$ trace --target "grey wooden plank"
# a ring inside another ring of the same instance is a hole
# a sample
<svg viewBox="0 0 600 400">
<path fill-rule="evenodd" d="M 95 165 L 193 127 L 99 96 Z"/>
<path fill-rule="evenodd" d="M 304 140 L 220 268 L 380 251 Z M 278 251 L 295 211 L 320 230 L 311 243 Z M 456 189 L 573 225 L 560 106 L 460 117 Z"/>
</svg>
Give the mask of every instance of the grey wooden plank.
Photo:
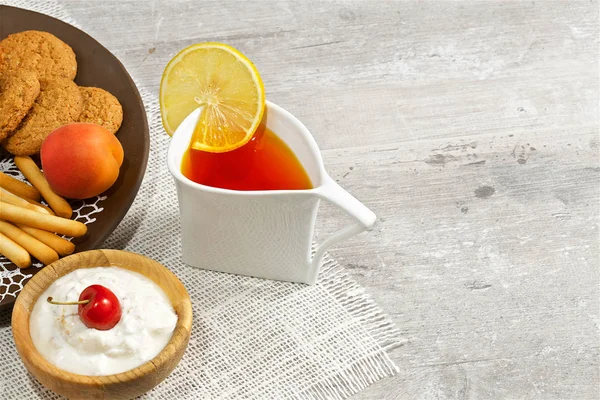
<svg viewBox="0 0 600 400">
<path fill-rule="evenodd" d="M 470 397 L 478 398 L 596 398 L 598 381 L 598 252 L 598 213 L 599 179 L 597 126 L 580 129 L 547 131 L 542 134 L 519 133 L 502 136 L 488 135 L 473 138 L 405 143 L 401 146 L 375 147 L 366 152 L 361 148 L 326 151 L 324 155 L 330 172 L 348 189 L 375 209 L 380 219 L 374 231 L 339 246 L 332 253 L 368 289 L 399 326 L 407 342 L 393 353 L 403 372 L 379 391 L 372 388 L 370 398 L 380 398 L 385 393 L 394 398 L 462 398 L 464 374 L 468 379 Z M 327 208 L 318 234 L 325 236 L 332 232 L 331 217 L 336 211 Z M 381 177 L 395 177 L 396 189 L 393 193 Z M 355 172 L 363 178 L 362 182 L 348 181 Z"/>
<path fill-rule="evenodd" d="M 90 5 L 85 2 L 69 2 L 69 8 L 78 21 L 88 21 L 86 28 L 118 55 L 142 84 L 154 90 L 158 89 L 161 71 L 172 56 L 183 47 L 199 41 L 222 40 L 238 47 L 248 54 L 261 70 L 269 98 L 294 112 L 311 129 L 322 148 L 346 147 L 349 143 L 364 145 L 394 143 L 399 141 L 451 136 L 474 135 L 494 129 L 527 127 L 538 129 L 559 124 L 576 124 L 580 121 L 598 121 L 597 108 L 583 102 L 597 91 L 598 75 L 593 73 L 598 40 L 593 31 L 595 15 L 589 11 L 589 3 L 572 3 L 567 7 L 555 2 L 543 2 L 536 6 L 521 1 L 505 3 L 470 2 L 462 4 L 436 2 L 425 5 L 417 2 L 380 2 L 381 7 L 371 7 L 368 2 L 246 2 L 239 5 L 219 1 L 185 2 L 110 2 Z"/>
<path fill-rule="evenodd" d="M 374 230 L 335 247 L 331 252 L 395 320 L 407 342 L 391 354 L 402 370 L 399 375 L 376 384 L 354 397 L 358 399 L 516 398 L 591 399 L 600 398 L 599 356 L 599 158 L 598 3 L 594 1 L 375 1 L 115 1 L 96 2 L 71 0 L 63 2 L 82 27 L 118 55 L 138 82 L 156 92 L 164 65 L 178 50 L 196 41 L 222 40 L 243 50 L 260 67 L 269 98 L 297 115 L 315 135 L 331 175 L 374 210 L 380 218 Z M 320 212 L 317 236 L 319 241 L 349 221 L 326 204 Z"/>
</svg>

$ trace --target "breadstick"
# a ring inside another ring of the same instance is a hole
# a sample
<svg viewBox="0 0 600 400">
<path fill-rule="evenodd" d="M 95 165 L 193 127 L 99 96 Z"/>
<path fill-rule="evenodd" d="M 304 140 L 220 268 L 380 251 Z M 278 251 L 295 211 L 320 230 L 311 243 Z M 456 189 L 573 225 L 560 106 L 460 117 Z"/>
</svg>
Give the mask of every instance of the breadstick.
<svg viewBox="0 0 600 400">
<path fill-rule="evenodd" d="M 65 218 L 70 218 L 72 214 L 72 208 L 66 200 L 55 193 L 50 187 L 42 172 L 35 163 L 29 156 L 15 156 L 14 161 L 16 165 L 23 174 L 40 193 L 45 200 L 58 216 Z"/>
<path fill-rule="evenodd" d="M 6 236 L 0 233 L 0 254 L 3 255 L 11 261 L 20 268 L 26 268 L 31 265 L 31 259 L 29 253 L 24 249 Z"/>
<path fill-rule="evenodd" d="M 45 210 L 47 214 L 54 215 L 56 214 L 48 207 L 34 200 L 25 197 L 21 197 L 7 190 L 0 187 L 0 194 L 4 194 L 8 197 L 14 197 L 14 198 L 23 200 L 27 202 L 32 205 L 34 205 L 41 208 Z M 19 204 L 14 204 L 17 205 Z"/>
<path fill-rule="evenodd" d="M 65 256 L 73 253 L 75 249 L 75 245 L 71 242 L 67 240 L 60 237 L 53 233 L 39 229 L 20 224 L 15 225 L 28 234 L 32 236 L 53 249 L 61 256 Z"/>
<path fill-rule="evenodd" d="M 26 250 L 30 254 L 46 265 L 50 264 L 59 259 L 57 252 L 38 240 L 23 231 L 17 227 L 7 222 L 0 220 L 0 232 Z"/>
<path fill-rule="evenodd" d="M 47 215 L 26 209 L 4 202 L 0 208 L 0 219 L 33 227 L 74 237 L 83 236 L 87 231 L 86 225 L 80 222 L 55 216 Z"/>
<path fill-rule="evenodd" d="M 35 205 L 42 208 L 46 210 L 49 215 L 56 215 L 52 209 L 45 205 L 30 199 L 25 198 L 25 200 L 29 202 L 30 204 Z"/>
<path fill-rule="evenodd" d="M 36 201 L 40 201 L 40 193 L 36 188 L 18 180 L 0 171 L 0 187 L 1 187 L 21 197 L 28 198 Z"/>
<path fill-rule="evenodd" d="M 31 203 L 24 199 L 9 192 L 4 189 L 0 188 L 0 203 L 7 203 L 33 210 L 34 211 L 46 214 L 50 214 L 46 209 Z"/>
</svg>

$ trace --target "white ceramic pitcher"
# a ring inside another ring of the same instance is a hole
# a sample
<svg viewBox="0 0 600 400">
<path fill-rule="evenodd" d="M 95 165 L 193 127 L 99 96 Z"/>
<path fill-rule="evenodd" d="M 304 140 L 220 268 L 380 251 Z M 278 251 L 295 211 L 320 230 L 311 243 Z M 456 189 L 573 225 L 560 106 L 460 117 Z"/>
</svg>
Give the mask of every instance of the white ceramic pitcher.
<svg viewBox="0 0 600 400">
<path fill-rule="evenodd" d="M 267 101 L 267 127 L 277 134 L 294 152 L 310 177 L 314 188 L 308 190 L 240 191 L 210 187 L 196 183 L 185 177 L 181 171 L 182 156 L 188 148 L 195 124 L 200 114 L 200 109 L 195 110 L 181 124 L 173 135 L 168 152 L 168 167 L 175 179 L 181 220 L 183 261 L 192 266 L 212 270 L 270 279 L 312 284 L 316 281 L 324 253 L 331 246 L 371 227 L 376 220 L 376 215 L 336 183 L 325 171 L 320 152 L 315 141 L 307 129 L 298 119 L 282 108 Z M 311 258 L 311 247 L 318 206 L 321 198 L 327 200 L 344 210 L 356 220 L 355 224 L 339 231 L 319 245 Z"/>
</svg>

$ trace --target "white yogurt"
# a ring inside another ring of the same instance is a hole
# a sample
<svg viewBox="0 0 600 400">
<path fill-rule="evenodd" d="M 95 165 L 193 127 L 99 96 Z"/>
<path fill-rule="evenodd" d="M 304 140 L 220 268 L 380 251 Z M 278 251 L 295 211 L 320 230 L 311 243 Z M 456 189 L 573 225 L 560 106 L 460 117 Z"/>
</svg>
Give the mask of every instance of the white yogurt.
<svg viewBox="0 0 600 400">
<path fill-rule="evenodd" d="M 169 300 L 160 287 L 143 275 L 119 267 L 96 267 L 78 269 L 56 280 L 40 297 L 34 306 L 30 318 L 30 329 L 31 337 L 36 348 L 49 362 L 69 372 L 86 375 L 108 375 L 122 372 L 135 368 L 155 357 L 166 345 L 171 337 L 177 322 L 177 316 Z M 115 327 L 106 331 L 98 330 L 86 327 L 79 318 L 77 305 L 54 305 L 47 302 L 48 296 L 53 297 L 55 301 L 77 301 L 81 292 L 93 283 L 108 287 L 120 301 L 122 313 L 121 319 Z"/>
</svg>

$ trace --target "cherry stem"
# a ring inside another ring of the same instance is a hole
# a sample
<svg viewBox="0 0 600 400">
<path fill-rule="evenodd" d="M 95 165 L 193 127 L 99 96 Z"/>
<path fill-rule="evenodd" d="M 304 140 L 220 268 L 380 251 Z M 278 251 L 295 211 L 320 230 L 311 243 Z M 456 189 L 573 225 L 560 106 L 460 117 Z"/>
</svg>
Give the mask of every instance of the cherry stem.
<svg viewBox="0 0 600 400">
<path fill-rule="evenodd" d="M 58 302 L 53 300 L 53 297 L 48 297 L 47 300 L 47 302 L 55 305 L 77 305 L 86 304 L 90 302 L 90 300 L 84 300 L 73 302 Z"/>
</svg>

